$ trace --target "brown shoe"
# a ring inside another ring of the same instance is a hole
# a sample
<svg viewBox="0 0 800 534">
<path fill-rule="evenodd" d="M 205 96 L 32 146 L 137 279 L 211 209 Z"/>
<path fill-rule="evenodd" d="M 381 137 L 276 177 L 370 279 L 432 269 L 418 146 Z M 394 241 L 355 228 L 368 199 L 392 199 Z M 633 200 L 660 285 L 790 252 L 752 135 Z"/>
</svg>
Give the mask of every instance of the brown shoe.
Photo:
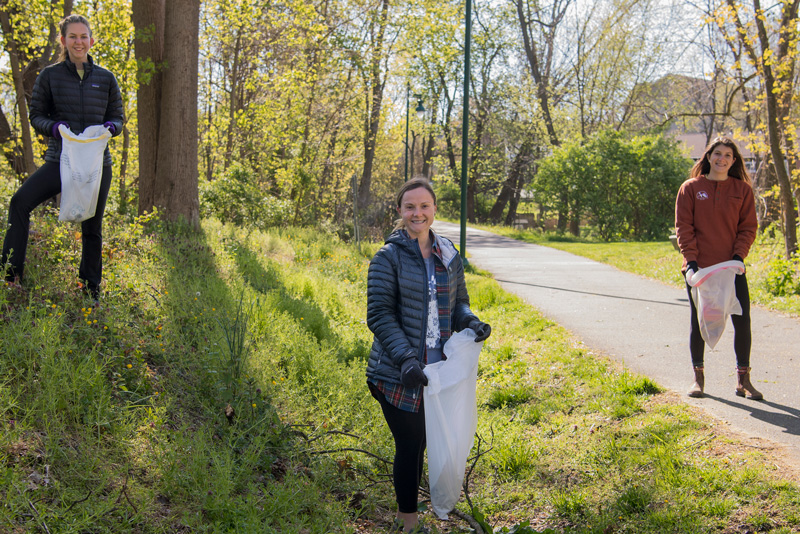
<svg viewBox="0 0 800 534">
<path fill-rule="evenodd" d="M 755 389 L 750 380 L 750 375 L 751 367 L 737 367 L 737 376 L 738 382 L 735 393 L 738 396 L 753 400 L 762 400 L 764 395 Z"/>
<path fill-rule="evenodd" d="M 699 398 L 704 397 L 704 367 L 694 367 L 693 370 L 694 370 L 695 380 L 690 388 L 687 393 L 688 397 Z"/>
</svg>

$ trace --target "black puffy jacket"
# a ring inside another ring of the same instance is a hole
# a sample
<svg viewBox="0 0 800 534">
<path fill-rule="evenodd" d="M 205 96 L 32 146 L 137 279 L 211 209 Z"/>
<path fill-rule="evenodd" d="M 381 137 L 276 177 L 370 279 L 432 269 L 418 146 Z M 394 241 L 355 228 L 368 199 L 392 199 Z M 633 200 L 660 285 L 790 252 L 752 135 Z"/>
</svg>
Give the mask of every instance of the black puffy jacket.
<svg viewBox="0 0 800 534">
<path fill-rule="evenodd" d="M 90 55 L 89 61 L 83 64 L 84 72 L 83 80 L 78 74 L 76 67 L 69 59 L 49 66 L 42 70 L 37 78 L 33 89 L 29 114 L 31 123 L 37 132 L 50 138 L 45 156 L 45 161 L 60 162 L 61 139 L 52 138 L 52 128 L 57 122 L 64 121 L 68 123 L 71 131 L 76 134 L 80 134 L 89 126 L 110 122 L 114 124 L 114 137 L 122 132 L 124 120 L 124 112 L 120 89 L 112 72 L 95 65 Z M 105 151 L 103 165 L 109 167 L 112 163 L 108 146 Z"/>
<path fill-rule="evenodd" d="M 368 378 L 400 384 L 400 368 L 403 362 L 411 358 L 416 358 L 423 362 L 425 335 L 427 329 L 428 299 L 427 273 L 417 239 L 411 239 L 405 231 L 397 230 L 388 237 L 385 244 L 374 256 L 368 269 L 368 283 L 367 324 L 374 336 L 366 373 Z M 467 328 L 470 321 L 478 318 L 470 311 L 462 261 L 451 241 L 446 238 L 433 234 L 440 248 L 449 279 L 449 300 L 453 333 Z"/>
</svg>

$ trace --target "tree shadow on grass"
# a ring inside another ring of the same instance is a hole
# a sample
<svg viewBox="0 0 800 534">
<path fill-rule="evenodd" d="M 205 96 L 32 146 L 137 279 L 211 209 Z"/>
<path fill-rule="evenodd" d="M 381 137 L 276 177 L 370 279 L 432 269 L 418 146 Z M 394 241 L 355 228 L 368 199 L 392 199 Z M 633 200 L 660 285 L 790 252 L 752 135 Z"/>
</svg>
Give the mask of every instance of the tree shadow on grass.
<svg viewBox="0 0 800 534">
<path fill-rule="evenodd" d="M 336 348 L 337 358 L 341 361 L 349 361 L 357 355 L 339 349 L 343 344 L 340 336 L 332 325 L 327 313 L 312 300 L 296 295 L 287 288 L 276 269 L 260 261 L 259 255 L 253 251 L 240 241 L 235 241 L 234 256 L 237 268 L 243 279 L 255 290 L 264 295 L 277 295 L 273 303 L 277 311 L 290 315 L 298 325 L 310 334 L 321 344 L 325 342 Z"/>
</svg>

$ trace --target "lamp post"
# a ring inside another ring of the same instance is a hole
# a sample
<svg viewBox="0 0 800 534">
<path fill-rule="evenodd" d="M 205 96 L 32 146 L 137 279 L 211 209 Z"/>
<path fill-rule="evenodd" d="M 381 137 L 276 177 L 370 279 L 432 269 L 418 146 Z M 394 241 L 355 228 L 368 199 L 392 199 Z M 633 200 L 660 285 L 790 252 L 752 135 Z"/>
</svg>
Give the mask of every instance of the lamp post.
<svg viewBox="0 0 800 534">
<path fill-rule="evenodd" d="M 461 189 L 460 245 L 460 253 L 464 266 L 468 265 L 466 254 L 466 222 L 467 200 L 468 144 L 469 120 L 469 87 L 470 65 L 471 23 L 471 0 L 466 0 L 465 15 L 465 50 L 464 73 L 463 100 L 462 139 Z"/>
<path fill-rule="evenodd" d="M 406 114 L 405 148 L 405 181 L 408 181 L 408 159 L 409 146 L 408 142 L 409 136 L 409 130 L 410 86 L 407 84 Z M 422 94 L 415 94 L 413 95 L 417 102 L 417 106 L 415 109 L 415 113 L 420 120 L 424 117 L 425 109 L 422 103 Z"/>
</svg>

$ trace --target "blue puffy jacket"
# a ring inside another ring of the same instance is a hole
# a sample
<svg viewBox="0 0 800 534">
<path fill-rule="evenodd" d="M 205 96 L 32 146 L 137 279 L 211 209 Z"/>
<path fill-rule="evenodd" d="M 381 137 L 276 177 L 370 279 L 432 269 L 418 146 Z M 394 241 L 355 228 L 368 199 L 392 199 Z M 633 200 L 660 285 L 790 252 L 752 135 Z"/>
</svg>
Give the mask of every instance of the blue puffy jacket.
<svg viewBox="0 0 800 534">
<path fill-rule="evenodd" d="M 89 126 L 111 122 L 114 126 L 113 136 L 119 135 L 122 131 L 124 120 L 124 111 L 120 89 L 116 79 L 110 71 L 95 65 L 90 55 L 89 61 L 83 64 L 85 76 L 81 79 L 74 64 L 68 59 L 44 68 L 37 78 L 33 89 L 29 114 L 31 123 L 37 132 L 50 138 L 45 156 L 45 161 L 60 162 L 61 140 L 52 137 L 53 126 L 58 122 L 64 121 L 68 123 L 71 131 L 76 134 L 80 134 Z M 103 165 L 110 166 L 112 161 L 108 146 L 105 151 Z"/>
<path fill-rule="evenodd" d="M 374 256 L 368 269 L 368 284 L 367 323 L 374 336 L 366 373 L 368 378 L 400 384 L 400 368 L 403 362 L 411 358 L 416 358 L 423 362 L 425 335 L 427 328 L 428 300 L 427 273 L 417 239 L 411 239 L 405 231 L 397 230 L 388 237 L 385 244 Z M 439 245 L 448 274 L 451 321 L 453 333 L 467 328 L 471 320 L 478 318 L 470 311 L 462 261 L 450 239 L 433 234 Z"/>
</svg>

